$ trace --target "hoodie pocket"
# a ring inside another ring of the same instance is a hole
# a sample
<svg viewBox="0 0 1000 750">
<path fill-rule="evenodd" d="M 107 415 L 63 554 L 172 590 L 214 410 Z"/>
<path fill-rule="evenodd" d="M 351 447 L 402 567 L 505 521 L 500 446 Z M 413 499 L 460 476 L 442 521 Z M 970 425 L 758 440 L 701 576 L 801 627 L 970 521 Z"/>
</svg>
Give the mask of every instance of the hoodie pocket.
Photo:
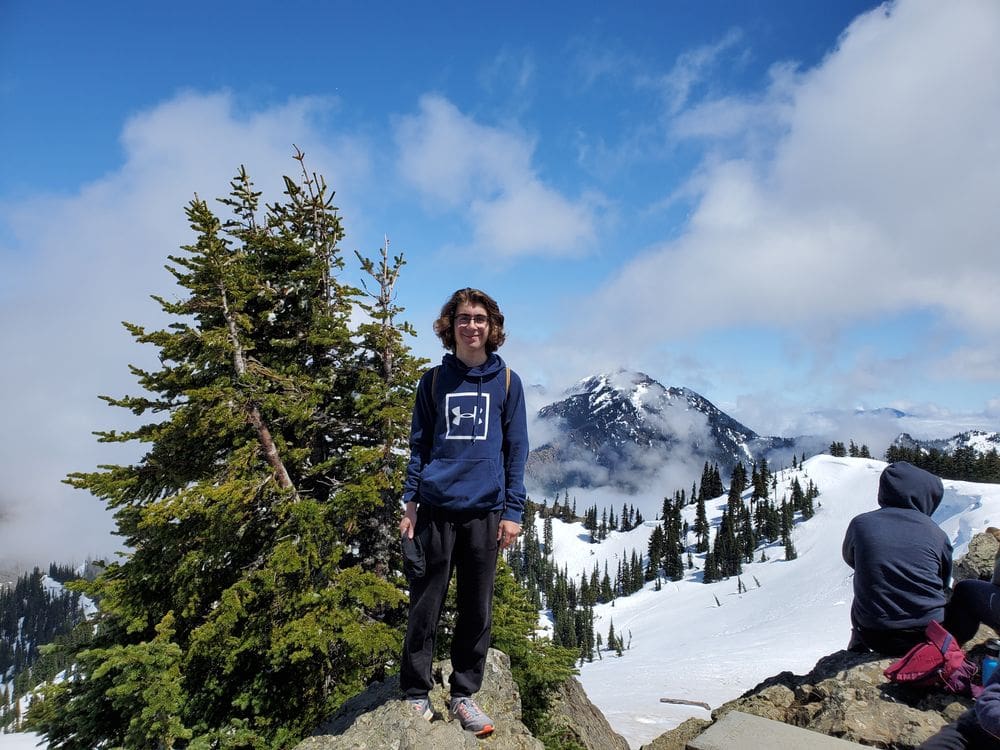
<svg viewBox="0 0 1000 750">
<path fill-rule="evenodd" d="M 420 495 L 444 507 L 450 507 L 474 509 L 481 508 L 491 508 L 497 504 L 503 490 L 499 462 L 493 459 L 442 459 L 432 460 L 424 469 L 421 476 Z"/>
</svg>

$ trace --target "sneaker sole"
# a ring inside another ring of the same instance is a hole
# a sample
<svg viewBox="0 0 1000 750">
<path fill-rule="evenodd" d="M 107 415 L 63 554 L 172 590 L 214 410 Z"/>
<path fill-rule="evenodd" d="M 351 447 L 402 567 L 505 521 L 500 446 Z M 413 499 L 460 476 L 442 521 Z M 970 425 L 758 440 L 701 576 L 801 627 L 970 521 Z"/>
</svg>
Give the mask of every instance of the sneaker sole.
<svg viewBox="0 0 1000 750">
<path fill-rule="evenodd" d="M 474 736 L 478 738 L 484 738 L 490 736 L 494 731 L 494 727 L 491 725 L 487 725 L 479 730 L 474 732 Z"/>
</svg>

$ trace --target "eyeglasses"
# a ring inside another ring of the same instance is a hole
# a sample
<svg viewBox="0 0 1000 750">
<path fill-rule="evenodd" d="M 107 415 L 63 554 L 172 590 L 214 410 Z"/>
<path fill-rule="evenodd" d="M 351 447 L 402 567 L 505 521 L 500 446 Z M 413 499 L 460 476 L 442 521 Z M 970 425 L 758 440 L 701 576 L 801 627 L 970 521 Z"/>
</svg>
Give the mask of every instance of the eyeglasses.
<svg viewBox="0 0 1000 750">
<path fill-rule="evenodd" d="M 480 314 L 476 315 L 460 314 L 454 317 L 455 323 L 460 326 L 468 326 L 473 323 L 478 326 L 488 325 L 489 319 L 487 315 Z"/>
</svg>

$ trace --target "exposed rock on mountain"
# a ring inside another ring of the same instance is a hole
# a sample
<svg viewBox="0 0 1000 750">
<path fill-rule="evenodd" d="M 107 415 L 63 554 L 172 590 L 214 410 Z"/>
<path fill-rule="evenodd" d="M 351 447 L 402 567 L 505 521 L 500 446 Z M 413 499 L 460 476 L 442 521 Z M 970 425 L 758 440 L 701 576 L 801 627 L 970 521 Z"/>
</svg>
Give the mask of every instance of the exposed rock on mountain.
<svg viewBox="0 0 1000 750">
<path fill-rule="evenodd" d="M 300 743 L 295 750 L 449 750 L 487 746 L 501 750 L 543 750 L 543 744 L 531 734 L 521 721 L 521 700 L 510 671 L 509 659 L 504 653 L 491 649 L 488 656 L 482 689 L 475 698 L 496 722 L 497 729 L 485 742 L 466 732 L 447 715 L 449 661 L 435 663 L 434 672 L 435 686 L 430 695 L 436 714 L 430 723 L 417 715 L 401 700 L 397 677 L 392 677 L 351 699 L 310 737 Z M 599 710 L 592 705 L 575 679 L 570 679 L 557 697 L 556 724 L 587 750 L 627 750 L 627 744 L 621 736 L 614 733 Z"/>
<path fill-rule="evenodd" d="M 687 462 L 694 477 L 698 475 L 705 461 L 718 464 L 726 473 L 739 461 L 749 463 L 779 448 L 791 449 L 794 441 L 778 438 L 762 437 L 723 412 L 702 396 L 686 388 L 665 387 L 645 374 L 620 370 L 612 374 L 594 376 L 580 382 L 561 400 L 542 408 L 537 416 L 555 427 L 553 439 L 532 451 L 528 463 L 528 474 L 536 485 L 548 491 L 570 486 L 584 487 L 610 485 L 630 492 L 648 485 L 648 479 L 667 462 Z"/>
</svg>

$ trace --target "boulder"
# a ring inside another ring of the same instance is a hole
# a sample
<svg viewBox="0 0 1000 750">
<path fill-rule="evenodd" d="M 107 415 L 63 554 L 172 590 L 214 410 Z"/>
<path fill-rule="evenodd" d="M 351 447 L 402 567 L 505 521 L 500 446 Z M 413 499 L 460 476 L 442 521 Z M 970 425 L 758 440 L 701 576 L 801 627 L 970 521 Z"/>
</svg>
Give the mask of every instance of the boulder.
<svg viewBox="0 0 1000 750">
<path fill-rule="evenodd" d="M 559 689 L 554 699 L 550 714 L 551 726 L 567 746 L 581 746 L 587 750 L 629 750 L 629 746 L 625 738 L 615 732 L 599 709 L 590 702 L 581 684 L 576 678 L 570 677 Z"/>
<path fill-rule="evenodd" d="M 417 715 L 401 698 L 397 675 L 393 676 L 349 700 L 309 737 L 296 746 L 296 750 L 447 750 L 463 748 L 478 748 L 480 741 L 470 732 L 463 731 L 460 725 L 448 715 L 448 680 L 451 670 L 450 660 L 435 663 L 433 671 L 435 685 L 429 696 L 436 713 L 430 722 Z M 543 744 L 533 737 L 521 721 L 521 704 L 519 692 L 511 674 L 509 658 L 502 652 L 491 649 L 488 653 L 482 688 L 476 696 L 477 703 L 496 721 L 496 729 L 489 739 L 490 746 L 503 750 L 543 750 Z"/>
<path fill-rule="evenodd" d="M 434 683 L 430 698 L 436 713 L 430 722 L 415 714 L 401 698 L 397 675 L 377 684 L 349 700 L 309 737 L 296 746 L 296 750 L 451 750 L 489 747 L 498 750 L 545 750 L 542 742 L 532 736 L 521 720 L 522 712 L 520 695 L 511 674 L 509 658 L 502 652 L 492 649 L 488 653 L 482 688 L 475 698 L 496 723 L 495 732 L 484 742 L 465 730 L 447 714 L 448 682 L 452 666 L 448 660 L 436 662 L 433 669 Z M 553 727 L 588 750 L 628 750 L 627 741 L 612 731 L 603 715 L 587 698 L 579 682 L 571 677 L 559 692 L 553 712 Z"/>
<path fill-rule="evenodd" d="M 992 533 L 980 533 L 973 536 L 969 543 L 968 553 L 954 565 L 953 578 L 955 582 L 967 579 L 991 580 L 993 572 L 995 559 L 1000 549 L 1000 542 Z"/>
<path fill-rule="evenodd" d="M 711 721 L 693 717 L 686 720 L 674 729 L 655 738 L 652 742 L 642 746 L 641 750 L 686 750 L 688 743 L 693 740 L 711 725 Z"/>
</svg>

